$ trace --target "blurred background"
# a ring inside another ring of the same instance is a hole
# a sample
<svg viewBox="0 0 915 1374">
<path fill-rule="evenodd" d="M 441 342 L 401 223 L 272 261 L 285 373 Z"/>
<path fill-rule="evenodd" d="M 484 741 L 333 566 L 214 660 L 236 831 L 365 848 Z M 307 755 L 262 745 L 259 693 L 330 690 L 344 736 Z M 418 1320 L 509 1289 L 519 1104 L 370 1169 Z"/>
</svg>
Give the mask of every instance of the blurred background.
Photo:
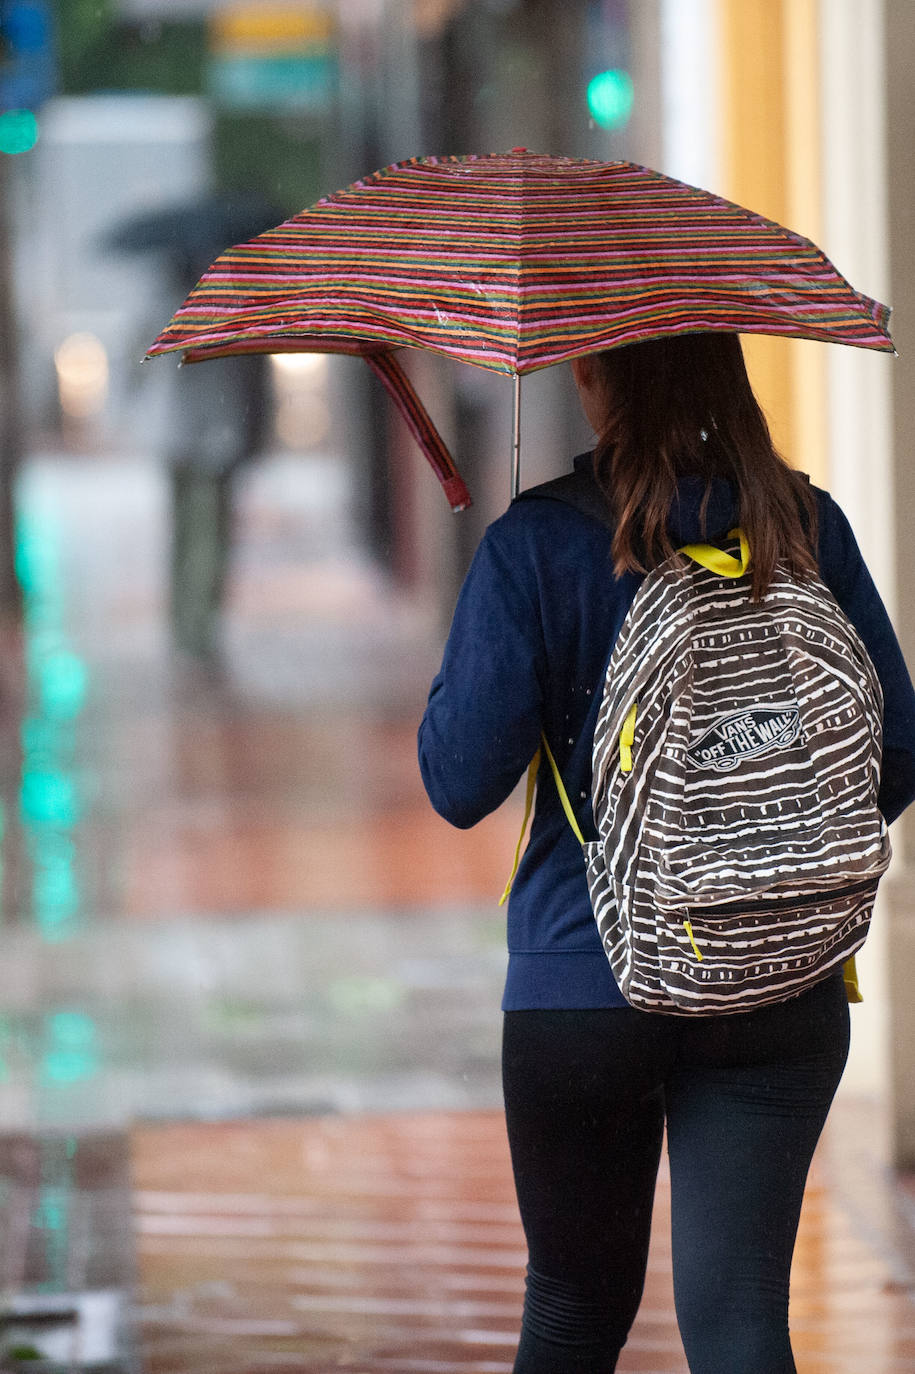
<svg viewBox="0 0 915 1374">
<path fill-rule="evenodd" d="M 424 354 L 403 358 L 473 493 L 474 508 L 455 516 L 378 383 L 359 359 L 288 355 L 179 369 L 171 358 L 141 363 L 146 348 L 215 255 L 381 165 L 412 156 L 510 149 L 638 161 L 729 197 L 812 237 L 859 289 L 892 305 L 898 357 L 757 337 L 746 346 L 751 372 L 780 449 L 844 505 L 915 668 L 915 463 L 915 264 L 915 11 L 910 0 L 458 0 L 3 0 L 0 4 L 0 921 L 0 1243 L 8 1329 L 39 1352 L 75 1323 L 93 1334 L 99 1364 L 192 1368 L 179 1336 L 182 1275 L 152 1279 L 136 1246 L 137 1163 L 155 1158 L 181 1192 L 181 1152 L 210 1138 L 180 1132 L 230 1122 L 257 1158 L 258 1122 L 359 1119 L 387 1113 L 482 1113 L 498 1107 L 499 1001 L 504 965 L 501 893 L 521 818 L 517 798 L 471 833 L 452 832 L 426 806 L 415 763 L 415 733 L 462 575 L 484 527 L 508 504 L 511 389 L 508 380 Z M 854 1120 L 877 1130 L 874 1159 L 901 1180 L 915 1165 L 915 906 L 910 881 L 915 825 L 896 826 L 894 867 L 862 965 L 865 991 L 843 1094 Z M 525 382 L 522 486 L 559 474 L 591 440 L 562 366 Z M 156 1304 L 168 1292 L 171 1353 L 155 1347 Z M 146 1337 L 126 1317 L 136 1281 L 143 1289 Z"/>
</svg>

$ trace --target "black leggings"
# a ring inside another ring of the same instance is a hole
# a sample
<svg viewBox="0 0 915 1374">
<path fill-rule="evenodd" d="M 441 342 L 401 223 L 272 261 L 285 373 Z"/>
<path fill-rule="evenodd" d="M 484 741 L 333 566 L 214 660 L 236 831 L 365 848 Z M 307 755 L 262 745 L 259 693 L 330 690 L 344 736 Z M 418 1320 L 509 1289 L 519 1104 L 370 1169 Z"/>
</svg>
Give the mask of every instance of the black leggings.
<svg viewBox="0 0 915 1374">
<path fill-rule="evenodd" d="M 842 979 L 838 975 L 791 1001 L 733 1017 L 668 1017 L 622 1008 L 576 1011 L 517 1011 L 504 1014 L 503 1070 L 507 1123 L 518 1198 L 529 1250 L 525 1313 L 514 1374 L 612 1374 L 636 1313 L 644 1284 L 655 1183 L 666 1119 L 671 1182 L 673 1268 L 677 1317 L 691 1374 L 795 1374 L 788 1330 L 789 1273 L 808 1168 L 846 1061 L 849 1019 Z"/>
</svg>

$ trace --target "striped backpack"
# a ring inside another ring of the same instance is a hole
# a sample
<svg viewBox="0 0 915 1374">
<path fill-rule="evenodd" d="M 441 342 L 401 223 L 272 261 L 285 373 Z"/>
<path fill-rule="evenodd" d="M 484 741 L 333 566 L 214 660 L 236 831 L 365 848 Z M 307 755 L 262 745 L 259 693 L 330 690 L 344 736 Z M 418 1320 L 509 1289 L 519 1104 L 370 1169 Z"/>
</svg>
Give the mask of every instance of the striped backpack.
<svg viewBox="0 0 915 1374">
<path fill-rule="evenodd" d="M 890 860 L 889 830 L 877 807 L 882 731 L 882 692 L 873 665 L 857 633 L 825 585 L 813 575 L 799 582 L 779 567 L 762 603 L 751 601 L 747 540 L 737 529 L 729 537 L 730 552 L 707 545 L 688 546 L 649 573 L 636 594 L 609 661 L 594 739 L 592 797 L 598 841 L 583 843 L 592 905 L 616 981 L 631 1005 L 652 1011 L 682 1014 L 736 1013 L 794 996 L 850 959 L 865 938 L 879 880 Z M 555 762 L 550 758 L 567 814 L 571 815 Z"/>
</svg>

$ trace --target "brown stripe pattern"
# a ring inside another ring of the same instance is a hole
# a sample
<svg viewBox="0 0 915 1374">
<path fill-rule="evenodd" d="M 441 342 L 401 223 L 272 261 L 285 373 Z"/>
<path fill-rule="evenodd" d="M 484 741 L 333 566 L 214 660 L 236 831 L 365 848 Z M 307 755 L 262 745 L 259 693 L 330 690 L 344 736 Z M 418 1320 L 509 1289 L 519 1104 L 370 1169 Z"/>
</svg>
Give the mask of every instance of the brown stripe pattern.
<svg viewBox="0 0 915 1374">
<path fill-rule="evenodd" d="M 415 159 L 386 168 L 333 195 L 247 243 L 229 249 L 215 262 L 149 350 L 151 355 L 182 349 L 193 359 L 264 348 L 348 352 L 403 346 L 429 349 L 496 371 L 520 375 L 576 355 L 663 335 L 718 330 L 795 336 L 892 351 L 886 307 L 854 290 L 811 241 L 726 200 L 635 164 L 547 157 L 516 149 L 503 155 Z"/>
<path fill-rule="evenodd" d="M 889 864 L 890 848 L 886 824 L 876 807 L 882 728 L 882 692 L 864 646 L 829 591 L 815 578 L 799 584 L 782 571 L 759 606 L 750 601 L 748 579 L 729 580 L 674 557 L 645 578 L 611 657 L 594 743 L 594 812 L 601 840 L 586 847 L 591 896 L 606 951 L 623 993 L 637 1006 L 678 1013 L 736 1012 L 795 994 L 845 961 L 864 941 L 879 878 Z M 619 732 L 633 702 L 638 703 L 631 773 L 620 769 Z"/>
</svg>

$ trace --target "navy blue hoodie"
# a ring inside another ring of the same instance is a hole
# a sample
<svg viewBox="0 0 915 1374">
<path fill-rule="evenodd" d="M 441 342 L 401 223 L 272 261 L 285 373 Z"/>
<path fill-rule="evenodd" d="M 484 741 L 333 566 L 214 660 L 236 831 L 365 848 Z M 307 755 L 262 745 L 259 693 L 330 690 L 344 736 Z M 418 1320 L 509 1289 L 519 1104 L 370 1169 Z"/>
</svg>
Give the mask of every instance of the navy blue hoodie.
<svg viewBox="0 0 915 1374">
<path fill-rule="evenodd" d="M 514 789 L 538 747 L 541 729 L 549 740 L 585 838 L 596 838 L 590 804 L 591 748 L 606 664 L 642 575 L 614 575 L 609 526 L 549 494 L 549 485 L 529 490 L 486 530 L 460 593 L 440 672 L 434 680 L 419 733 L 419 763 L 430 800 L 440 815 L 460 828 L 470 827 L 500 805 Z M 581 849 L 562 811 L 549 771 L 540 777 L 530 837 L 508 906 L 509 962 L 503 1009 L 604 1007 L 624 1004 L 604 954 L 590 904 Z M 821 576 L 859 632 L 875 664 L 885 695 L 883 766 L 879 805 L 890 822 L 915 798 L 915 693 L 892 627 L 844 514 L 826 492 L 815 488 L 819 511 L 819 563 Z M 698 512 L 705 484 L 694 478 L 681 483 L 668 526 L 675 545 L 702 539 Z M 736 519 L 733 487 L 723 481 L 714 483 L 703 536 L 713 541 L 725 535 Z M 584 486 L 594 483 L 590 453 L 575 459 L 575 470 Z"/>
</svg>

